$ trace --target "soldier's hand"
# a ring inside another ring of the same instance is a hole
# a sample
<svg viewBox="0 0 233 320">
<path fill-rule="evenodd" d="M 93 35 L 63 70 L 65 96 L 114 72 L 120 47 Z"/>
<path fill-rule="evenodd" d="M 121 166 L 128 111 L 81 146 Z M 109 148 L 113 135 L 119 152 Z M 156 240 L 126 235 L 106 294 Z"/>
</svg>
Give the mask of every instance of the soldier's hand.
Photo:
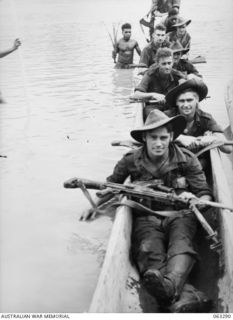
<svg viewBox="0 0 233 320">
<path fill-rule="evenodd" d="M 194 200 L 195 202 L 196 197 L 193 193 L 184 191 L 185 192 L 183 192 L 180 194 L 179 195 L 180 198 L 187 201 L 192 201 Z"/>
<path fill-rule="evenodd" d="M 18 39 L 15 39 L 13 47 L 15 51 L 16 50 L 17 50 L 20 45 L 21 47 L 21 41 L 17 38 Z"/>
<path fill-rule="evenodd" d="M 165 95 L 157 93 L 153 93 L 151 96 L 151 99 L 153 99 L 159 102 L 165 101 Z"/>
<path fill-rule="evenodd" d="M 89 208 L 91 209 L 84 210 L 81 215 L 79 220 L 81 221 L 94 220 L 94 219 L 96 215 L 96 213 L 93 208 Z"/>
<path fill-rule="evenodd" d="M 199 137 L 197 138 L 199 146 L 204 147 L 209 145 L 215 142 L 222 142 L 214 136 L 212 135 L 204 135 L 206 136 Z"/>
<path fill-rule="evenodd" d="M 198 143 L 197 138 L 192 136 L 181 135 L 175 140 L 178 142 L 183 146 L 187 148 L 193 149 L 193 148 L 197 147 Z"/>
</svg>

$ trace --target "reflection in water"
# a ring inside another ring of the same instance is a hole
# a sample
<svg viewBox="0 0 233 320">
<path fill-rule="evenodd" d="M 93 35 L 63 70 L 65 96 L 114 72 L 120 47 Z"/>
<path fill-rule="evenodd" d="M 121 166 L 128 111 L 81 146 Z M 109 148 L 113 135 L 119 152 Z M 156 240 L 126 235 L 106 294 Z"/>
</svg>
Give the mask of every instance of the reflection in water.
<svg viewBox="0 0 233 320">
<path fill-rule="evenodd" d="M 56 0 L 56 6 L 53 0 L 30 0 L 10 1 L 2 0 L 0 13 L 1 43 L 6 45 L 19 35 L 23 44 L 21 50 L 1 60 L 1 90 L 8 104 L 0 105 L 1 132 L 0 139 L 0 153 L 9 157 L 0 159 L 0 283 L 0 312 L 81 312 L 87 310 L 98 276 L 111 226 L 111 218 L 103 216 L 91 223 L 81 223 L 78 219 L 83 209 L 89 205 L 80 190 L 64 190 L 63 181 L 74 176 L 103 180 L 111 171 L 114 164 L 127 149 L 111 147 L 111 141 L 118 139 L 127 139 L 134 120 L 134 104 L 130 103 L 128 98 L 132 91 L 135 70 L 115 70 L 111 55 L 112 47 L 102 21 L 105 21 L 110 31 L 112 22 L 131 22 L 133 26 L 133 36 L 142 47 L 146 44 L 138 22 L 150 5 L 150 1 L 135 0 L 132 7 L 132 1 L 98 0 L 98 10 L 96 10 L 96 0 Z M 182 8 L 183 14 L 191 18 L 190 32 L 193 36 L 192 55 L 206 54 L 208 63 L 198 67 L 210 86 L 210 96 L 220 106 L 211 111 L 217 115 L 220 122 L 226 124 L 226 116 L 223 110 L 222 93 L 224 89 L 224 84 L 232 74 L 232 36 L 227 21 L 232 21 L 231 0 L 226 0 L 224 7 L 217 0 L 197 1 L 186 0 Z M 219 46 L 214 42 L 217 37 Z M 219 55 L 223 61 L 220 65 Z M 214 14 L 206 15 L 206 11 Z"/>
</svg>

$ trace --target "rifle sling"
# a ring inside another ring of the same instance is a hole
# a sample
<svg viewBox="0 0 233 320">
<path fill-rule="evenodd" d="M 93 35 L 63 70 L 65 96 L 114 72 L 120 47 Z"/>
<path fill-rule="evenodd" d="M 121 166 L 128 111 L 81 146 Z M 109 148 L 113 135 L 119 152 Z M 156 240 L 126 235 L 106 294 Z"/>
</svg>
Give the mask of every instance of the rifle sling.
<svg viewBox="0 0 233 320">
<path fill-rule="evenodd" d="M 166 217 L 172 218 L 179 217 L 185 217 L 183 216 L 191 212 L 191 210 L 177 210 L 159 211 L 155 211 L 139 203 L 132 200 L 126 200 L 123 202 L 116 202 L 110 205 L 113 206 L 125 206 L 141 211 L 143 214 L 148 215 L 152 215 L 161 217 L 165 218 Z"/>
</svg>

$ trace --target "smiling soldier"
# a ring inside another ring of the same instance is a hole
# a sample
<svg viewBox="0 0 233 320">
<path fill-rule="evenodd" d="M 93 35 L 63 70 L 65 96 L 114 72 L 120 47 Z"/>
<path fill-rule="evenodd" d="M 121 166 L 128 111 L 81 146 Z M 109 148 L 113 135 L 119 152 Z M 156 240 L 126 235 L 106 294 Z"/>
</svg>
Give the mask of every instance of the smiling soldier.
<svg viewBox="0 0 233 320">
<path fill-rule="evenodd" d="M 197 222 L 195 215 L 191 213 L 181 216 L 168 217 L 145 213 L 137 208 L 134 215 L 132 242 L 132 249 L 133 257 L 146 288 L 151 295 L 155 297 L 161 308 L 171 312 L 186 312 L 205 311 L 210 307 L 210 302 L 204 294 L 186 282 L 198 255 L 194 248 L 194 237 L 196 232 Z M 152 110 L 143 126 L 131 131 L 131 136 L 143 145 L 139 149 L 130 151 L 118 162 L 112 174 L 106 179 L 110 182 L 123 183 L 129 176 L 132 182 L 145 183 L 156 180 L 161 182 L 164 187 L 173 188 L 182 198 L 190 197 L 194 194 L 201 199 L 210 200 L 212 197 L 199 161 L 190 151 L 179 147 L 172 142 L 184 131 L 186 124 L 185 118 L 180 115 L 170 118 L 159 110 Z M 143 200 L 139 202 L 153 210 L 171 210 L 172 205 L 164 204 L 155 200 L 151 201 Z M 93 208 L 83 212 L 82 220 L 88 219 L 93 212 Z M 97 207 L 104 200 L 96 198 Z"/>
<path fill-rule="evenodd" d="M 207 97 L 208 90 L 207 85 L 200 79 L 194 78 L 185 81 L 181 80 L 179 85 L 168 93 L 166 96 L 166 100 L 169 105 L 174 107 L 166 111 L 167 115 L 172 117 L 176 115 L 183 115 L 186 119 L 186 127 L 184 131 L 177 140 L 181 145 L 195 151 L 206 146 L 217 142 L 224 143 L 219 147 L 222 152 L 228 153 L 232 153 L 232 147 L 224 144 L 226 141 L 222 128 L 216 122 L 212 115 L 200 109 L 200 101 Z"/>
</svg>

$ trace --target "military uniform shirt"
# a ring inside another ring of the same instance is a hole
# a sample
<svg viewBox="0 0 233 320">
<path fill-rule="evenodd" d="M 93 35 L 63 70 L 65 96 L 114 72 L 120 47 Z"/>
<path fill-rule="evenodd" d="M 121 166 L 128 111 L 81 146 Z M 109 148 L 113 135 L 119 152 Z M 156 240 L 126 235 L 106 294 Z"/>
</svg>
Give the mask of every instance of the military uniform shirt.
<svg viewBox="0 0 233 320">
<path fill-rule="evenodd" d="M 194 122 L 192 126 L 188 132 L 185 128 L 184 134 L 196 137 L 201 136 L 203 136 L 206 131 L 216 132 L 223 133 L 223 131 L 220 125 L 218 125 L 214 118 L 213 119 L 212 115 L 198 108 L 195 115 Z M 173 108 L 164 112 L 167 116 L 171 117 L 175 116 L 179 114 L 178 108 Z"/>
<path fill-rule="evenodd" d="M 115 167 L 112 175 L 107 178 L 108 181 L 119 183 L 123 183 L 127 177 L 130 177 L 132 182 L 137 181 L 149 181 L 155 179 L 161 179 L 165 186 L 178 189 L 179 179 L 185 177 L 188 187 L 181 186 L 180 188 L 191 192 L 199 197 L 203 195 L 211 195 L 210 189 L 207 183 L 199 161 L 193 153 L 184 148 L 179 147 L 171 142 L 169 150 L 169 158 L 165 164 L 158 172 L 157 168 L 149 160 L 143 147 L 129 152 L 119 161 Z"/>
<path fill-rule="evenodd" d="M 159 68 L 155 65 L 152 65 L 144 75 L 141 81 L 137 87 L 136 86 L 135 91 L 148 92 L 153 92 L 162 94 L 166 95 L 170 90 L 174 88 L 179 84 L 179 80 L 182 78 L 187 78 L 182 73 L 176 70 L 172 69 L 171 73 L 168 78 L 164 81 L 159 72 Z"/>
<path fill-rule="evenodd" d="M 143 63 L 144 64 L 148 67 L 150 67 L 154 62 L 155 64 L 156 59 L 155 58 L 157 51 L 160 47 L 162 48 L 167 47 L 169 48 L 170 46 L 170 42 L 167 40 L 163 41 L 162 46 L 156 45 L 153 42 L 151 43 L 143 49 L 141 54 L 139 63 Z"/>
</svg>

